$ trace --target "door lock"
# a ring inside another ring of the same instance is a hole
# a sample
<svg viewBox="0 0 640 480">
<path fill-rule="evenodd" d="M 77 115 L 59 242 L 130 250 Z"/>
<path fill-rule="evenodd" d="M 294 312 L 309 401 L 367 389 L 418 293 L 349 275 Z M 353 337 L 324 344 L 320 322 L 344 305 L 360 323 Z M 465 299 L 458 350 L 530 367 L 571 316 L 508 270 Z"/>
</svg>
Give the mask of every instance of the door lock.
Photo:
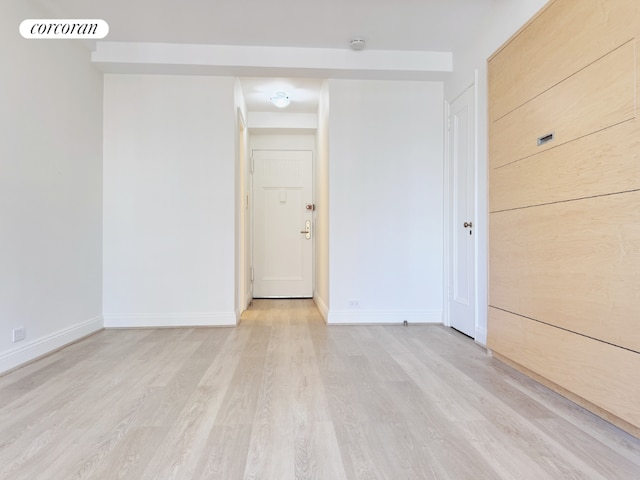
<svg viewBox="0 0 640 480">
<path fill-rule="evenodd" d="M 305 234 L 305 238 L 308 239 L 312 238 L 311 237 L 311 221 L 309 220 L 308 219 L 305 223 L 305 229 L 299 232 L 302 234 Z"/>
</svg>

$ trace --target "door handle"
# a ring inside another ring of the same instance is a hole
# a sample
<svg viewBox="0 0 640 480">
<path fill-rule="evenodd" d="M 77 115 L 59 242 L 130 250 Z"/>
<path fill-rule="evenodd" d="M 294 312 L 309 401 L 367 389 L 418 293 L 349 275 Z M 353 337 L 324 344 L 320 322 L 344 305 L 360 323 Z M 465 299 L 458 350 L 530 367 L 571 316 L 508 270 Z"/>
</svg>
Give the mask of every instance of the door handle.
<svg viewBox="0 0 640 480">
<path fill-rule="evenodd" d="M 472 222 L 464 222 L 464 228 L 471 228 L 473 226 Z"/>
<path fill-rule="evenodd" d="M 300 231 L 301 234 L 305 234 L 305 238 L 308 239 L 312 238 L 311 237 L 311 221 L 309 220 L 308 219 L 305 223 L 305 230 Z"/>
</svg>

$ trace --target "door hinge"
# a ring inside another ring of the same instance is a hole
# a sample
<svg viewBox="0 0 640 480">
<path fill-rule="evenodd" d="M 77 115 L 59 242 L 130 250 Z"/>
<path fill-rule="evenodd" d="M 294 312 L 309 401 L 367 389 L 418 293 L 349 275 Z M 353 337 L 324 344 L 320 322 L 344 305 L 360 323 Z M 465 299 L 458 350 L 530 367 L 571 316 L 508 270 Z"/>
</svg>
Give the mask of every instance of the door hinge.
<svg viewBox="0 0 640 480">
<path fill-rule="evenodd" d="M 250 171 L 252 175 L 254 172 L 255 164 L 254 157 L 255 156 L 251 155 L 250 164 Z"/>
<path fill-rule="evenodd" d="M 254 280 L 254 269 L 252 266 L 250 269 L 250 275 L 251 281 L 253 284 Z"/>
</svg>

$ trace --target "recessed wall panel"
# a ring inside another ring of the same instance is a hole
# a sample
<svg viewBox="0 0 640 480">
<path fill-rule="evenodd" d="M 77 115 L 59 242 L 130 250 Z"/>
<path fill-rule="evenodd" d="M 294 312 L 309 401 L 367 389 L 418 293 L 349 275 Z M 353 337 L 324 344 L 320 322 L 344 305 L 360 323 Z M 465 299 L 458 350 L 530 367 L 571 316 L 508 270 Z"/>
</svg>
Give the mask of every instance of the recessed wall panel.
<svg viewBox="0 0 640 480">
<path fill-rule="evenodd" d="M 583 70 L 579 71 L 551 89 L 532 99 L 520 107 L 493 123 L 492 130 L 495 134 L 495 141 L 490 144 L 490 164 L 493 169 L 532 156 L 574 140 L 631 119 L 635 117 L 635 41 L 629 41 L 600 59 Z"/>
<path fill-rule="evenodd" d="M 490 211 L 492 212 L 623 192 L 640 189 L 640 123 L 632 120 L 541 153 L 535 156 L 494 169 L 490 174 Z"/>
<path fill-rule="evenodd" d="M 492 234 L 490 251 L 491 279 L 490 305 L 640 352 L 640 190 L 629 193 L 612 195 L 533 208 L 527 208 L 491 214 L 490 227 Z"/>
<path fill-rule="evenodd" d="M 490 58 L 489 83 L 491 101 L 490 120 L 494 121 L 589 65 L 624 43 L 638 35 L 637 20 L 640 16 L 640 2 L 636 0 L 561 0 L 548 3 L 548 7 Z"/>
</svg>

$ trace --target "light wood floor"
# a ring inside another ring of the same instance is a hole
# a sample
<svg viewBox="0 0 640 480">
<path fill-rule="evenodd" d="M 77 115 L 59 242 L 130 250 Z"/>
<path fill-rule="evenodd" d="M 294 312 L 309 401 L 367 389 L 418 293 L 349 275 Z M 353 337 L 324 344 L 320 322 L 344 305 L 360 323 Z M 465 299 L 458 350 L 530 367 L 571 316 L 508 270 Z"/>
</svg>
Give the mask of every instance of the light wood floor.
<svg viewBox="0 0 640 480">
<path fill-rule="evenodd" d="M 0 378 L 0 478 L 10 480 L 125 479 L 376 479 L 590 479 L 640 479 L 640 442 L 485 354 L 483 349 L 451 329 L 438 326 L 325 326 L 311 301 L 257 300 L 238 328 L 138 330 L 106 330 Z"/>
</svg>

